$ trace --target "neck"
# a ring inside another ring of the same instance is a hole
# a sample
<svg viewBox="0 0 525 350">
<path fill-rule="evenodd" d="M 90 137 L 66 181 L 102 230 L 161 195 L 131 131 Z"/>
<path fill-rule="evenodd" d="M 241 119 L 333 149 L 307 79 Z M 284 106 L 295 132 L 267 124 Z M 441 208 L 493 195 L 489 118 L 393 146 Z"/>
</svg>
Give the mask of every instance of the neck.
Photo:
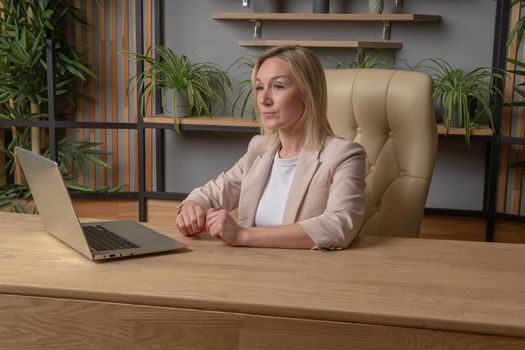
<svg viewBox="0 0 525 350">
<path fill-rule="evenodd" d="M 284 159 L 289 158 L 295 157 L 299 155 L 303 145 L 303 137 L 296 134 L 295 135 L 291 135 L 284 133 L 280 132 L 279 137 L 281 145 L 279 152 L 279 157 Z"/>
</svg>

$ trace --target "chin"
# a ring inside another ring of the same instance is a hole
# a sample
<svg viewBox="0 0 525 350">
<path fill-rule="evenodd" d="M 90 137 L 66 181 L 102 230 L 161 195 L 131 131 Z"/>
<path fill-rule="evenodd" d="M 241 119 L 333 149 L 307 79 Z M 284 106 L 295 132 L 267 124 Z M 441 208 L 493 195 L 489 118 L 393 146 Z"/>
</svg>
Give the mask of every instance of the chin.
<svg viewBox="0 0 525 350">
<path fill-rule="evenodd" d="M 278 123 L 277 123 L 274 121 L 268 120 L 264 120 L 264 118 L 262 124 L 265 129 L 271 130 L 278 129 L 279 127 Z"/>
</svg>

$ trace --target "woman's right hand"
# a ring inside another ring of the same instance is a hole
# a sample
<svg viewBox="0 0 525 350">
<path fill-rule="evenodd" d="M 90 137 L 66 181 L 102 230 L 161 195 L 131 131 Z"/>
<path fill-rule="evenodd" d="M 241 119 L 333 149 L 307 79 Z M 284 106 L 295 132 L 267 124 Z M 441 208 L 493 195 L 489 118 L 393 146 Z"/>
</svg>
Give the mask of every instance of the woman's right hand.
<svg viewBox="0 0 525 350">
<path fill-rule="evenodd" d="M 178 230 L 182 233 L 187 236 L 194 236 L 198 234 L 202 233 L 206 231 L 206 213 L 202 207 L 196 202 L 190 200 L 185 203 L 182 207 L 176 218 L 176 222 Z"/>
</svg>

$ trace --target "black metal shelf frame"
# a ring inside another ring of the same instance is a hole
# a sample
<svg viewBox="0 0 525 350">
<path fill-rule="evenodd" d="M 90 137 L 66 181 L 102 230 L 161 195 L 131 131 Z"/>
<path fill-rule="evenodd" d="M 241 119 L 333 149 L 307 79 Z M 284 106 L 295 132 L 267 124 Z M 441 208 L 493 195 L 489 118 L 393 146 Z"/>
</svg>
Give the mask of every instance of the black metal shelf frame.
<svg viewBox="0 0 525 350">
<path fill-rule="evenodd" d="M 52 38 L 48 31 L 46 42 L 46 59 L 48 67 L 47 78 L 48 88 L 48 120 L 31 121 L 23 120 L 0 120 L 0 125 L 5 126 L 30 127 L 34 126 L 49 128 L 50 159 L 57 160 L 56 135 L 56 129 L 78 128 L 83 129 L 130 129 L 137 130 L 138 136 L 138 192 L 98 193 L 83 193 L 73 194 L 73 198 L 128 198 L 137 199 L 139 203 L 139 221 L 147 221 L 146 199 L 168 199 L 183 200 L 188 193 L 165 192 L 165 171 L 163 161 L 165 151 L 164 146 L 164 131 L 168 129 L 173 130 L 173 125 L 148 122 L 143 121 L 143 109 L 139 98 L 137 107 L 138 113 L 138 123 L 93 122 L 63 121 L 56 120 L 55 103 L 55 87 L 54 76 L 55 58 Z M 425 213 L 432 215 L 441 215 L 471 217 L 481 217 L 486 219 L 486 241 L 494 241 L 494 226 L 496 220 L 506 220 L 518 222 L 525 222 L 525 216 L 504 214 L 495 212 L 495 201 L 497 186 L 498 165 L 500 144 L 525 144 L 525 138 L 501 136 L 499 129 L 503 107 L 502 97 L 498 97 L 494 107 L 494 116 L 496 131 L 493 136 L 473 136 L 472 141 L 485 143 L 486 147 L 485 176 L 483 202 L 483 210 L 465 210 L 434 208 L 426 208 Z M 505 69 L 507 49 L 506 43 L 509 26 L 509 17 L 510 5 L 508 0 L 497 0 L 496 11 L 496 20 L 493 51 L 493 70 Z M 156 179 L 156 191 L 146 191 L 145 170 L 145 129 L 154 129 L 156 145 L 155 149 Z M 181 131 L 210 131 L 232 133 L 259 133 L 258 128 L 245 128 L 187 125 L 181 125 Z M 136 38 L 137 52 L 144 53 L 144 45 L 143 0 L 135 0 L 136 26 Z M 155 0 L 154 4 L 155 42 L 163 44 L 163 23 L 164 19 L 163 0 Z M 464 139 L 461 135 L 440 136 L 441 140 L 457 140 Z M 144 70 L 143 62 L 137 62 L 137 75 L 141 74 Z M 155 103 L 157 113 L 162 111 L 162 106 L 158 97 Z"/>
</svg>

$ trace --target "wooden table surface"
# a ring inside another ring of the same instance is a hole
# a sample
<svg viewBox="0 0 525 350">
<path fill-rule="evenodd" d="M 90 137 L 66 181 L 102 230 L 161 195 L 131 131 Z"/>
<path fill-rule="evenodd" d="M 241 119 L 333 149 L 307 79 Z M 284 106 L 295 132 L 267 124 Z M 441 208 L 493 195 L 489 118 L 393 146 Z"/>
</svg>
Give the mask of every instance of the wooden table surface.
<svg viewBox="0 0 525 350">
<path fill-rule="evenodd" d="M 189 249 L 183 252 L 101 262 L 90 261 L 44 232 L 38 216 L 33 215 L 0 213 L 0 294 L 59 298 L 225 312 L 327 321 L 331 321 L 474 333 L 525 338 L 525 245 L 511 244 L 415 239 L 360 237 L 348 250 L 331 252 L 230 247 L 209 238 L 189 239 L 179 234 L 174 227 L 150 226 L 187 244 Z"/>
</svg>

